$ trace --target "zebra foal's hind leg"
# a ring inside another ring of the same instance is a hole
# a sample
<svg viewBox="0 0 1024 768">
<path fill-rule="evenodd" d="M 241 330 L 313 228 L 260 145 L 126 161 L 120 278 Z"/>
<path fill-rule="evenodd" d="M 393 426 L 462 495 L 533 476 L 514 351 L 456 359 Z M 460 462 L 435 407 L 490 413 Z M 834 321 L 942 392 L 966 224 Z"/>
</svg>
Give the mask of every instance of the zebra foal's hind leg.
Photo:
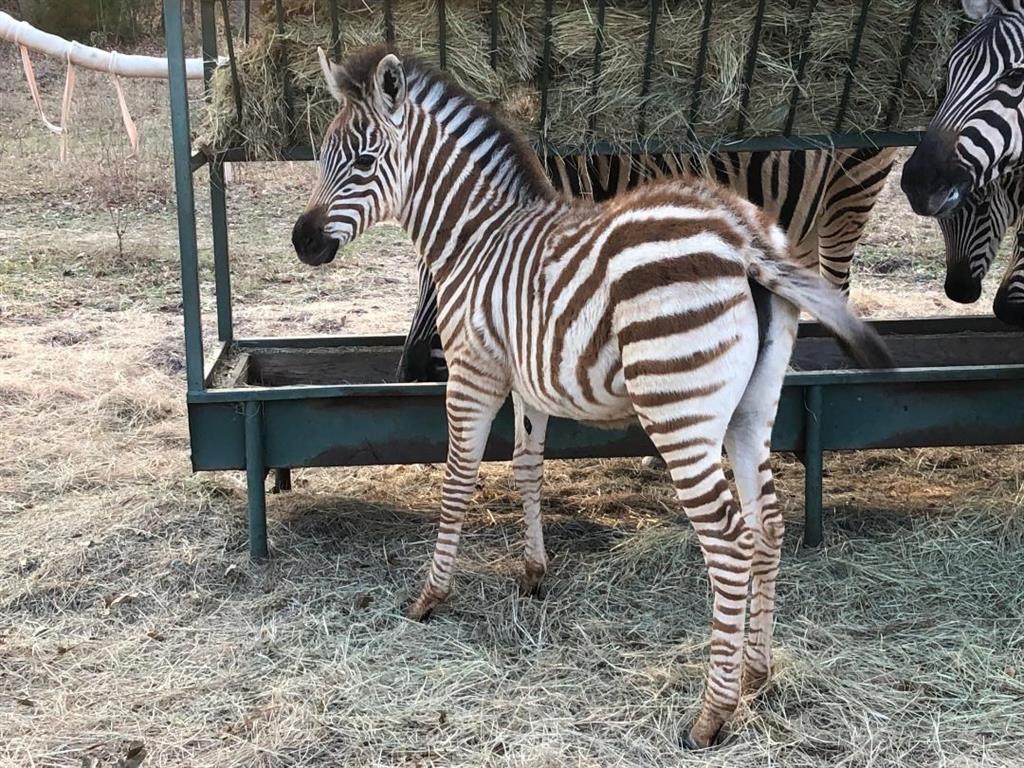
<svg viewBox="0 0 1024 768">
<path fill-rule="evenodd" d="M 652 425 L 645 424 L 649 435 L 667 462 L 679 501 L 696 532 L 704 558 L 713 595 L 713 611 L 709 666 L 702 710 L 683 743 L 690 749 L 709 747 L 714 743 L 722 727 L 732 716 L 740 700 L 746 608 L 754 537 L 731 493 L 721 463 L 721 442 L 702 430 L 676 429 L 666 432 L 652 431 Z M 683 423 L 689 423 L 696 416 L 682 416 Z"/>
<path fill-rule="evenodd" d="M 679 502 L 696 532 L 705 562 L 713 595 L 713 611 L 709 665 L 704 699 L 700 714 L 684 741 L 685 746 L 692 749 L 708 747 L 714 743 L 722 727 L 733 714 L 740 699 L 745 619 L 754 537 L 732 495 L 722 467 L 722 442 L 731 407 L 736 400 L 717 386 L 686 391 L 679 390 L 679 379 L 645 376 L 640 383 L 627 381 L 627 387 L 642 425 L 668 466 Z"/>
<path fill-rule="evenodd" d="M 459 539 L 469 501 L 474 494 L 478 472 L 493 419 L 509 392 L 507 384 L 475 365 L 463 361 L 451 365 L 446 397 L 449 443 L 443 486 L 438 536 L 428 576 L 419 597 L 405 608 L 406 617 L 416 620 L 426 619 L 434 608 L 446 599 L 449 594 Z"/>
<path fill-rule="evenodd" d="M 756 365 L 726 432 L 725 444 L 732 468 L 746 523 L 755 536 L 752 556 L 749 619 L 744 648 L 743 690 L 748 693 L 756 692 L 770 680 L 772 667 L 771 649 L 774 620 L 776 581 L 779 568 L 784 532 L 784 521 L 778 504 L 770 462 L 771 436 L 783 382 L 797 332 L 798 310 L 791 304 L 772 296 L 767 327 Z"/>
<path fill-rule="evenodd" d="M 526 528 L 524 573 L 520 581 L 520 590 L 524 595 L 541 596 L 541 582 L 546 571 L 547 559 L 544 545 L 540 509 L 540 497 L 543 474 L 543 456 L 548 416 L 528 406 L 517 393 L 512 392 L 515 416 L 515 447 L 512 462 L 513 473 L 516 486 L 522 497 Z"/>
</svg>

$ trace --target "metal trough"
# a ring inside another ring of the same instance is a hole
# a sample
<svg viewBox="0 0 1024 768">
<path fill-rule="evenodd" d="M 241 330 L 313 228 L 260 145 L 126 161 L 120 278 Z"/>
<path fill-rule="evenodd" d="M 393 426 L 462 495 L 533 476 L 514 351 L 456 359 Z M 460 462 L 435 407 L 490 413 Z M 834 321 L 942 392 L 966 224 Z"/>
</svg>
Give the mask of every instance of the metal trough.
<svg viewBox="0 0 1024 768">
<path fill-rule="evenodd" d="M 444 462 L 447 445 L 443 384 L 390 384 L 403 340 L 401 336 L 244 339 L 226 343 L 204 378 L 203 388 L 187 395 L 194 470 L 247 469 L 249 479 L 250 539 L 253 557 L 267 556 L 264 481 L 267 471 L 297 467 Z M 845 355 L 817 324 L 802 324 L 791 372 L 787 378 L 773 436 L 773 449 L 798 453 L 806 466 L 806 543 L 819 545 L 823 534 L 821 476 L 824 450 L 1024 443 L 1024 333 L 988 317 L 876 322 L 901 367 L 888 371 L 847 371 Z M 548 429 L 547 458 L 643 456 L 655 451 L 639 427 L 610 432 L 555 418 Z M 485 459 L 509 460 L 514 434 L 509 403 L 496 419 Z M 277 481 L 288 484 L 284 471 Z"/>
</svg>

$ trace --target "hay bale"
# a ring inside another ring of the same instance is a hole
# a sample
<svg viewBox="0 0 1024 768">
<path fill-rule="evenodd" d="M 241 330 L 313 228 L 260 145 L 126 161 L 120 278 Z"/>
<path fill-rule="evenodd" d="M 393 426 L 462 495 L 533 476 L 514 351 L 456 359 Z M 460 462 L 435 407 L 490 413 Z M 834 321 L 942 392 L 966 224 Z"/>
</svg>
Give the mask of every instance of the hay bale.
<svg viewBox="0 0 1024 768">
<path fill-rule="evenodd" d="M 471 92 L 495 105 L 530 136 L 561 144 L 585 144 L 599 140 L 620 143 L 649 140 L 681 144 L 694 135 L 703 139 L 779 133 L 785 125 L 805 38 L 810 51 L 794 121 L 795 134 L 834 132 L 861 4 L 844 0 L 819 0 L 806 36 L 809 1 L 767 4 L 748 103 L 743 110 L 743 78 L 758 0 L 720 0 L 714 4 L 705 71 L 695 119 L 690 121 L 701 31 L 702 4 L 665 2 L 660 8 L 647 96 L 643 91 L 649 5 L 641 0 L 608 4 L 604 25 L 605 45 L 599 74 L 593 72 L 596 13 L 595 0 L 554 2 L 548 114 L 541 127 L 539 74 L 544 42 L 543 1 L 501 0 L 496 65 L 491 67 L 489 0 L 448 0 L 446 4 L 447 72 Z M 243 119 L 237 118 L 228 68 L 216 71 L 199 144 L 213 150 L 242 145 L 257 157 L 272 157 L 285 146 L 318 142 L 335 109 L 322 84 L 314 48 L 331 44 L 329 0 L 287 0 L 283 34 L 268 20 L 238 58 L 244 93 Z M 880 129 L 884 125 L 915 0 L 876 0 L 871 4 L 842 130 Z M 957 5 L 943 0 L 925 0 L 903 87 L 897 95 L 894 128 L 909 129 L 923 126 L 935 108 L 942 83 L 942 66 L 962 21 Z M 395 0 L 393 5 L 395 41 L 401 50 L 413 51 L 434 64 L 439 63 L 438 18 L 435 0 Z M 382 41 L 386 37 L 383 13 L 355 0 L 338 0 L 342 51 Z"/>
</svg>

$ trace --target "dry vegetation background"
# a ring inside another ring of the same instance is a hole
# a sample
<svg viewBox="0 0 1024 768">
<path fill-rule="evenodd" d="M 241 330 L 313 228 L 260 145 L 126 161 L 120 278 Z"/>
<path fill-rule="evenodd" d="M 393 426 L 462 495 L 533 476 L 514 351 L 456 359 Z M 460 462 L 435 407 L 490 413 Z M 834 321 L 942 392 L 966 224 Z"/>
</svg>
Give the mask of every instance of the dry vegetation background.
<svg viewBox="0 0 1024 768">
<path fill-rule="evenodd" d="M 297 471 L 295 492 L 269 498 L 271 562 L 253 565 L 246 556 L 244 479 L 241 473 L 189 473 L 176 242 L 165 91 L 160 83 L 125 83 L 144 138 L 141 157 L 129 160 L 108 80 L 80 72 L 68 163 L 57 163 L 57 143 L 36 121 L 11 48 L 0 50 L 0 169 L 0 766 L 656 766 L 1019 766 L 1024 748 L 1024 452 L 1021 448 L 869 452 L 826 459 L 827 546 L 802 550 L 802 469 L 789 456 L 776 459 L 789 525 L 780 590 L 777 682 L 763 697 L 743 704 L 721 747 L 700 756 L 679 751 L 678 738 L 694 716 L 704 672 L 709 604 L 702 563 L 690 531 L 672 512 L 666 477 L 631 460 L 552 462 L 546 487 L 545 532 L 553 561 L 545 601 L 522 600 L 515 593 L 522 527 L 507 465 L 488 465 L 464 537 L 454 598 L 425 626 L 404 621 L 397 607 L 419 584 L 432 544 L 441 472 L 432 466 Z M 290 227 L 306 196 L 309 166 L 237 167 L 230 203 L 236 317 L 240 334 L 402 332 L 415 294 L 413 258 L 394 229 L 376 229 L 328 270 L 300 266 L 289 245 Z M 910 216 L 893 184 L 856 259 L 856 304 L 874 314 L 938 314 L 961 310 L 941 297 L 940 244 L 932 224 Z M 56 112 L 62 81 L 61 67 L 38 63 L 50 110 Z M 210 276 L 208 231 L 201 229 L 205 276 Z M 208 211 L 201 177 L 199 218 Z M 987 311 L 994 284 L 976 310 Z"/>
</svg>

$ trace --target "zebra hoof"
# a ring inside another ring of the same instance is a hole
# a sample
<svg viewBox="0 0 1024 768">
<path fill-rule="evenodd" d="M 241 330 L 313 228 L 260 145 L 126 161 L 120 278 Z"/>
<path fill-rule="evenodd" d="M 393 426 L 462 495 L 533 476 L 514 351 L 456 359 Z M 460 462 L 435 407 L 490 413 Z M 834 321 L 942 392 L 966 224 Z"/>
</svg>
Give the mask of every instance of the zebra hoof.
<svg viewBox="0 0 1024 768">
<path fill-rule="evenodd" d="M 530 597 L 538 599 L 544 599 L 546 592 L 543 585 L 543 578 L 546 570 L 543 566 L 530 563 L 526 563 L 524 574 L 519 578 L 519 590 L 521 595 L 525 597 Z"/>
<path fill-rule="evenodd" d="M 759 671 L 755 672 L 748 669 L 744 672 L 743 681 L 743 694 L 747 696 L 755 696 L 767 688 L 770 681 L 770 673 Z"/>
<path fill-rule="evenodd" d="M 683 748 L 689 751 L 697 751 L 703 749 L 688 735 L 682 739 L 682 744 Z"/>
<path fill-rule="evenodd" d="M 447 598 L 447 593 L 441 595 L 435 591 L 428 588 L 414 601 L 406 604 L 402 611 L 405 617 L 413 621 L 426 622 L 430 617 L 433 610 Z"/>
<path fill-rule="evenodd" d="M 683 748 L 689 751 L 698 751 L 710 748 L 718 742 L 722 727 L 721 725 L 709 735 L 705 738 L 695 735 L 700 728 L 702 717 L 690 732 L 690 733 L 681 740 L 681 744 Z"/>
<path fill-rule="evenodd" d="M 546 589 L 540 581 L 535 582 L 523 576 L 519 582 L 519 592 L 521 596 L 532 598 L 538 600 L 544 600 L 546 596 Z"/>
<path fill-rule="evenodd" d="M 411 620 L 423 623 L 428 621 L 432 613 L 433 607 L 423 607 L 420 600 L 408 601 L 402 605 L 402 612 L 405 617 Z"/>
<path fill-rule="evenodd" d="M 681 740 L 681 744 L 684 749 L 688 751 L 699 751 L 711 748 L 717 741 L 717 733 L 708 743 L 703 745 L 690 734 L 686 736 Z"/>
</svg>

